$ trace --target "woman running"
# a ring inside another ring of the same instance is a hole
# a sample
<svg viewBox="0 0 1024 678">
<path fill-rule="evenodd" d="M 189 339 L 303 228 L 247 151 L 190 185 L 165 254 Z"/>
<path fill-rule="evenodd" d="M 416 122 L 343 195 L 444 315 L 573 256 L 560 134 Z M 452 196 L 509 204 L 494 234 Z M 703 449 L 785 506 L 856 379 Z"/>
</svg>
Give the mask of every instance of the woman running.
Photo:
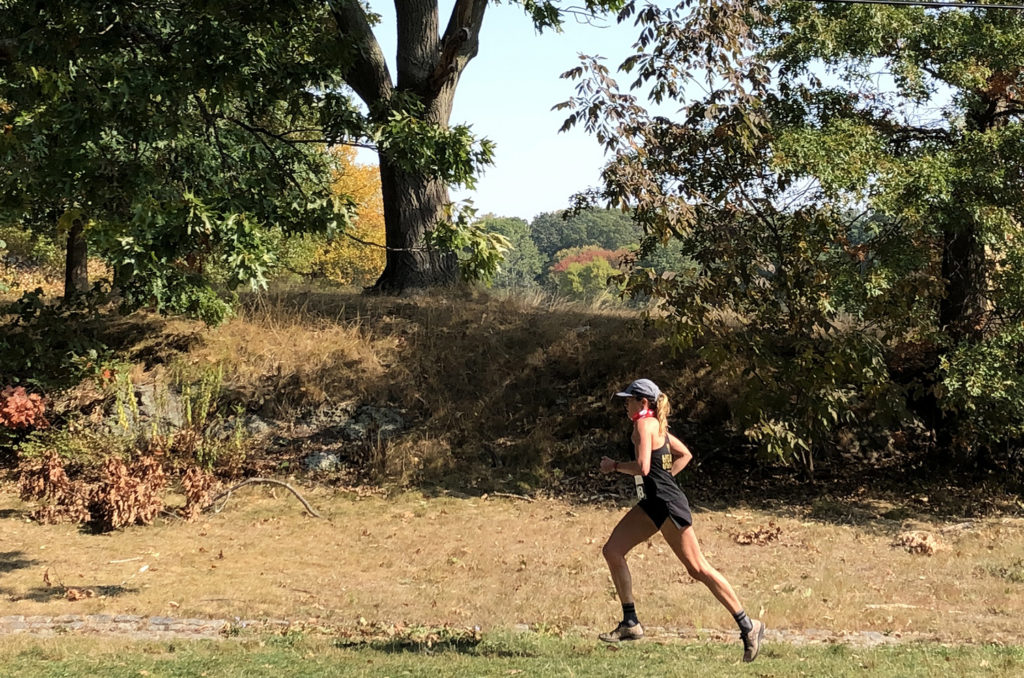
<svg viewBox="0 0 1024 678">
<path fill-rule="evenodd" d="M 639 502 L 617 524 L 603 549 L 623 611 L 623 619 L 614 630 L 598 637 L 605 642 L 640 639 L 644 634 L 635 610 L 631 577 L 625 556 L 636 546 L 660 531 L 691 577 L 705 584 L 733 616 L 739 627 L 744 647 L 743 661 L 751 662 L 758 654 L 765 630 L 763 622 L 748 617 L 731 585 L 703 556 L 692 526 L 692 518 L 687 500 L 674 478 L 689 462 L 692 456 L 687 447 L 667 430 L 667 420 L 670 408 L 667 396 L 649 379 L 638 379 L 615 396 L 625 398 L 626 413 L 634 423 L 632 435 L 635 457 L 632 461 L 620 462 L 604 456 L 599 465 L 603 473 L 619 472 L 633 476 Z"/>
</svg>

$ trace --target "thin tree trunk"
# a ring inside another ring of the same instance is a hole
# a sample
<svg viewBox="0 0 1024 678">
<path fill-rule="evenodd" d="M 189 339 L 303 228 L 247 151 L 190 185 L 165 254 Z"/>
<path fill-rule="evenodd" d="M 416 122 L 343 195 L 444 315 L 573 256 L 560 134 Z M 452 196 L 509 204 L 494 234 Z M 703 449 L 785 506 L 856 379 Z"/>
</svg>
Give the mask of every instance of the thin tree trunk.
<svg viewBox="0 0 1024 678">
<path fill-rule="evenodd" d="M 946 294 L 940 304 L 939 324 L 949 337 L 953 346 L 966 340 L 973 341 L 980 338 L 989 306 L 987 295 L 984 245 L 978 241 L 976 225 L 972 223 L 961 229 L 946 231 L 944 238 L 942 264 L 942 273 L 946 288 Z"/>
<path fill-rule="evenodd" d="M 74 219 L 69 230 L 67 243 L 64 294 L 65 300 L 69 300 L 78 294 L 87 292 L 89 288 L 88 272 L 87 268 L 88 250 L 87 242 L 84 236 L 84 222 L 80 219 Z"/>
</svg>

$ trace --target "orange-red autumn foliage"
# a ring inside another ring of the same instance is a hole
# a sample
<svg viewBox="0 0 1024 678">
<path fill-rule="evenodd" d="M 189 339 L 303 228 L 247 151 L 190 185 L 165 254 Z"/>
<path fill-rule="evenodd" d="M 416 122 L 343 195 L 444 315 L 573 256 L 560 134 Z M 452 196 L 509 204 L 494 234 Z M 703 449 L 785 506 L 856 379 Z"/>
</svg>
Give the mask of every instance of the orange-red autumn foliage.
<svg viewBox="0 0 1024 678">
<path fill-rule="evenodd" d="M 49 425 L 44 415 L 46 407 L 46 400 L 39 394 L 29 394 L 24 387 L 6 387 L 0 393 L 0 426 L 12 429 L 44 428 Z"/>
</svg>

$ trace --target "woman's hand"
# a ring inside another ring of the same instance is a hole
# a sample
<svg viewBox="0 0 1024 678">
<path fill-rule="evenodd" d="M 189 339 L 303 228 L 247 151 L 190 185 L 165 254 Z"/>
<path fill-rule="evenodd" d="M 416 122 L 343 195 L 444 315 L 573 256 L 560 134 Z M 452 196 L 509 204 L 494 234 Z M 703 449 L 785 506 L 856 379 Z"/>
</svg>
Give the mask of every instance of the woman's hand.
<svg viewBox="0 0 1024 678">
<path fill-rule="evenodd" d="M 617 462 L 606 456 L 603 456 L 600 462 L 600 468 L 601 472 L 606 474 L 616 471 Z"/>
</svg>

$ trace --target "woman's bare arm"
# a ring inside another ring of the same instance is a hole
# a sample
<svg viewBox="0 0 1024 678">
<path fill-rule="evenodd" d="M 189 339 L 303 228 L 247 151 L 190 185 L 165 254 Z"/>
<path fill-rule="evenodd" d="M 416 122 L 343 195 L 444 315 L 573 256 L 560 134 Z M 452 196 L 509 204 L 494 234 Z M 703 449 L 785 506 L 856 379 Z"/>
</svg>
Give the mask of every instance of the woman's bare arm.
<svg viewBox="0 0 1024 678">
<path fill-rule="evenodd" d="M 673 461 L 670 473 L 675 476 L 685 468 L 691 460 L 693 455 L 685 444 L 669 432 L 668 437 L 671 452 L 673 456 Z"/>
</svg>

